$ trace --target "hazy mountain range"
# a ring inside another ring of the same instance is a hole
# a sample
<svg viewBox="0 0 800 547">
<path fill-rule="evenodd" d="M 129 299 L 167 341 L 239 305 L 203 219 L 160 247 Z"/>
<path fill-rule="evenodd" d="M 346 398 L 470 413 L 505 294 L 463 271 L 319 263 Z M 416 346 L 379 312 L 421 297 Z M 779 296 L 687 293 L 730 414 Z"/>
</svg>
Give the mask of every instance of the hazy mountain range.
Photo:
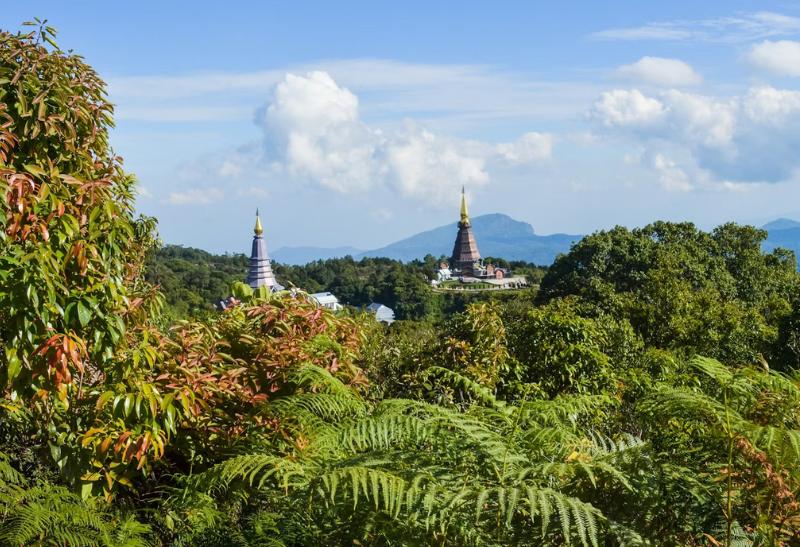
<svg viewBox="0 0 800 547">
<path fill-rule="evenodd" d="M 482 256 L 502 257 L 508 260 L 523 260 L 539 264 L 550 264 L 558 254 L 568 250 L 572 242 L 578 241 L 582 236 L 578 235 L 556 234 L 542 236 L 535 234 L 533 227 L 528 223 L 515 220 L 505 214 L 489 214 L 471 218 L 473 230 Z M 416 234 L 378 249 L 370 250 L 361 250 L 350 247 L 330 248 L 302 247 L 283 247 L 271 254 L 274 261 L 291 264 L 302 264 L 315 260 L 351 255 L 355 258 L 370 257 L 386 257 L 406 261 L 421 258 L 428 254 L 438 257 L 442 255 L 447 256 L 451 254 L 457 229 L 457 222 Z"/>
<path fill-rule="evenodd" d="M 768 230 L 769 236 L 763 245 L 764 251 L 770 251 L 777 247 L 782 247 L 794 251 L 796 256 L 800 257 L 800 222 L 789 219 L 781 218 L 765 224 L 762 228 Z"/>
<path fill-rule="evenodd" d="M 508 260 L 522 260 L 542 265 L 550 265 L 557 255 L 568 251 L 572 243 L 577 241 L 584 236 L 563 234 L 537 235 L 531 225 L 502 214 L 496 213 L 474 217 L 471 222 L 482 256 L 502 257 Z M 438 257 L 450 255 L 457 229 L 457 222 L 419 233 L 374 250 L 365 250 L 352 247 L 323 248 L 317 247 L 283 247 L 271 254 L 275 261 L 288 264 L 303 264 L 316 260 L 348 256 L 352 256 L 357 259 L 365 257 L 386 257 L 406 261 L 421 258 L 428 254 Z M 762 226 L 770 233 L 764 244 L 764 250 L 769 251 L 777 247 L 791 249 L 800 257 L 800 222 L 791 219 L 779 218 Z"/>
</svg>

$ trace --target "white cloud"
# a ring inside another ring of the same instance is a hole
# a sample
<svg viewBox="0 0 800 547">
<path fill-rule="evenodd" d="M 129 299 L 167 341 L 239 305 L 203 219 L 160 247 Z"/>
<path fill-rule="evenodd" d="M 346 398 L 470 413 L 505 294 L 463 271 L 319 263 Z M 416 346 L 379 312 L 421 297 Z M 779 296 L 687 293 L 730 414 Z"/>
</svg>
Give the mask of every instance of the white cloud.
<svg viewBox="0 0 800 547">
<path fill-rule="evenodd" d="M 386 147 L 386 157 L 391 179 L 402 194 L 408 196 L 421 196 L 441 202 L 453 193 L 453 189 L 461 185 L 477 186 L 489 183 L 489 176 L 486 170 L 486 159 L 478 148 L 467 143 L 438 136 L 428 131 L 411 126 L 402 134 L 396 135 Z"/>
<path fill-rule="evenodd" d="M 136 194 L 138 197 L 147 198 L 152 198 L 153 196 L 152 192 L 146 187 L 141 185 L 137 185 L 135 189 Z"/>
<path fill-rule="evenodd" d="M 693 187 L 688 178 L 687 174 L 680 168 L 676 162 L 657 152 L 652 159 L 652 165 L 658 174 L 660 183 L 665 190 L 672 191 L 680 191 L 684 192 L 692 190 Z"/>
<path fill-rule="evenodd" d="M 606 40 L 640 40 L 681 41 L 690 40 L 720 42 L 741 42 L 762 39 L 773 36 L 790 35 L 800 32 L 800 18 L 771 12 L 757 12 L 753 13 L 742 13 L 735 16 L 692 20 L 679 20 L 655 22 L 636 27 L 609 29 L 593 33 L 592 38 Z"/>
<path fill-rule="evenodd" d="M 692 142 L 698 142 L 705 146 L 718 147 L 727 145 L 733 137 L 735 121 L 735 104 L 728 101 L 723 101 L 696 94 L 691 94 L 675 90 L 670 90 L 663 94 L 663 100 L 667 106 L 670 132 L 681 134 Z"/>
<path fill-rule="evenodd" d="M 708 183 L 727 183 L 732 189 L 735 183 L 777 182 L 791 179 L 800 166 L 800 158 L 796 153 L 800 140 L 800 92 L 762 87 L 752 89 L 745 95 L 724 99 L 672 90 L 648 97 L 635 90 L 615 90 L 604 93 L 591 112 L 591 116 L 607 133 L 629 139 L 638 146 L 643 144 L 653 156 L 665 147 L 681 152 L 682 160 L 662 158 L 651 162 L 662 178 L 662 182 L 680 188 L 690 179 L 680 174 L 678 168 L 691 173 L 691 179 L 698 180 L 706 176 Z M 693 172 L 693 167 L 702 170 L 705 174 Z"/>
<path fill-rule="evenodd" d="M 755 122 L 780 126 L 784 124 L 788 117 L 800 113 L 800 91 L 786 90 L 781 90 L 770 87 L 761 87 L 750 90 L 743 103 L 746 115 Z"/>
<path fill-rule="evenodd" d="M 167 200 L 169 204 L 178 205 L 186 205 L 209 204 L 223 199 L 224 193 L 219 189 L 213 188 L 191 188 L 184 191 L 179 191 L 170 193 Z"/>
<path fill-rule="evenodd" d="M 702 79 L 688 63 L 675 59 L 646 56 L 634 63 L 618 67 L 615 72 L 619 77 L 659 86 L 672 87 L 692 86 L 700 83 Z"/>
<path fill-rule="evenodd" d="M 346 88 L 341 87 L 325 72 L 315 71 L 303 76 L 288 74 L 275 88 L 271 102 L 257 120 L 264 130 L 266 139 L 265 147 L 270 158 L 280 162 L 292 177 L 311 179 L 326 187 L 342 192 L 363 191 L 371 187 L 380 175 L 381 167 L 374 159 L 384 141 L 381 132 L 370 128 L 360 121 L 358 98 Z"/>
<path fill-rule="evenodd" d="M 745 57 L 751 64 L 761 69 L 780 75 L 787 76 L 800 77 L 800 42 L 787 40 L 781 40 L 779 41 L 766 41 L 753 45 Z"/>
<path fill-rule="evenodd" d="M 693 32 L 670 27 L 665 24 L 649 24 L 644 26 L 627 28 L 611 29 L 595 32 L 591 36 L 597 39 L 610 40 L 681 40 L 693 37 Z"/>
<path fill-rule="evenodd" d="M 219 173 L 221 177 L 228 178 L 234 178 L 242 176 L 244 172 L 242 165 L 230 160 L 225 160 L 222 164 L 219 169 Z"/>
<path fill-rule="evenodd" d="M 608 127 L 646 127 L 656 123 L 665 116 L 665 108 L 662 102 L 654 98 L 647 97 L 638 90 L 634 89 L 630 90 L 619 89 L 603 93 L 600 100 L 594 104 L 592 116 Z"/>
<path fill-rule="evenodd" d="M 317 185 L 339 192 L 364 192 L 379 187 L 389 187 L 405 197 L 422 199 L 430 203 L 445 203 L 455 188 L 464 185 L 475 187 L 487 184 L 490 180 L 490 166 L 501 163 L 520 164 L 542 161 L 550 157 L 553 145 L 551 136 L 543 133 L 528 132 L 515 142 L 492 144 L 448 137 L 431 131 L 409 120 L 402 128 L 384 129 L 366 123 L 360 118 L 358 97 L 348 89 L 340 85 L 326 72 L 314 71 L 304 75 L 287 74 L 275 87 L 269 104 L 257 114 L 256 121 L 264 131 L 263 157 L 259 159 L 274 172 L 293 180 Z M 237 174 L 248 169 L 247 165 L 252 159 L 245 156 L 243 164 L 234 158 L 224 158 L 225 171 Z"/>
<path fill-rule="evenodd" d="M 694 142 L 710 146 L 720 146 L 729 142 L 732 137 L 733 127 L 735 121 L 731 104 L 700 95 L 671 90 L 661 93 L 656 97 L 649 97 L 636 90 L 625 90 L 619 89 L 604 93 L 594 106 L 590 115 L 605 127 L 618 129 L 628 132 L 635 132 L 644 136 L 668 138 L 677 135 Z"/>
<path fill-rule="evenodd" d="M 496 146 L 497 152 L 508 162 L 516 164 L 533 162 L 550 158 L 552 154 L 553 142 L 553 138 L 551 135 L 537 132 L 530 132 L 521 136 L 517 141 L 510 143 L 501 143 Z"/>
</svg>

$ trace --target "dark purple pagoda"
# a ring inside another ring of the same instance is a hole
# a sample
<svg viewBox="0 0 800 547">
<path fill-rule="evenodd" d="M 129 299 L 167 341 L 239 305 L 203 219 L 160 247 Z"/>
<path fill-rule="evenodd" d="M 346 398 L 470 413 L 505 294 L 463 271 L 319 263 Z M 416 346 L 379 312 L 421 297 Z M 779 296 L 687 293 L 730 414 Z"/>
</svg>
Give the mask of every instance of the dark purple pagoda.
<svg viewBox="0 0 800 547">
<path fill-rule="evenodd" d="M 462 276 L 470 277 L 474 276 L 474 268 L 475 264 L 480 262 L 481 258 L 471 226 L 469 218 L 464 188 L 462 188 L 460 219 L 458 226 L 458 230 L 451 258 L 451 269 L 458 270 Z"/>
</svg>

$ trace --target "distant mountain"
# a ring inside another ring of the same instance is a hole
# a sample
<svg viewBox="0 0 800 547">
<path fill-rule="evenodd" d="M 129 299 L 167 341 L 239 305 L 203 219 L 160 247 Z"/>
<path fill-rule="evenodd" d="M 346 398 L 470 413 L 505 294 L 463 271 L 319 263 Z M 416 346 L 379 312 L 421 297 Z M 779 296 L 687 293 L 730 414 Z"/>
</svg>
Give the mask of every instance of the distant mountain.
<svg viewBox="0 0 800 547">
<path fill-rule="evenodd" d="M 768 230 L 768 235 L 767 239 L 762 245 L 763 250 L 767 252 L 779 247 L 794 251 L 796 256 L 800 258 L 800 222 L 791 219 L 781 218 L 765 224 L 762 228 Z"/>
<path fill-rule="evenodd" d="M 800 228 L 800 222 L 791 219 L 783 218 L 779 218 L 768 223 L 762 226 L 762 230 L 763 229 L 770 231 L 783 230 L 795 228 Z"/>
<path fill-rule="evenodd" d="M 557 255 L 568 251 L 572 243 L 578 241 L 582 236 L 577 235 L 557 234 L 542 236 L 537 235 L 530 224 L 515 220 L 505 214 L 486 214 L 471 219 L 473 229 L 480 253 L 484 256 L 500 257 L 509 260 L 522 260 L 543 265 L 550 265 Z M 420 233 L 381 248 L 362 253 L 359 257 L 386 257 L 406 261 L 421 258 L 428 254 L 435 256 L 450 256 L 457 230 L 457 222 Z"/>
<path fill-rule="evenodd" d="M 473 229 L 481 255 L 503 258 L 509 260 L 522 260 L 542 265 L 550 265 L 558 254 L 568 252 L 571 244 L 581 239 L 582 235 L 555 234 L 544 236 L 537 235 L 531 225 L 503 214 L 495 213 L 471 218 Z M 377 249 L 365 251 L 352 247 L 326 248 L 312 247 L 283 247 L 272 253 L 272 258 L 278 262 L 289 264 L 305 264 L 312 261 L 350 255 L 357 259 L 365 257 L 385 257 L 405 261 L 422 258 L 428 254 L 438 257 L 450 255 L 457 230 L 457 222 L 419 233 Z M 768 237 L 762 247 L 767 253 L 777 247 L 793 250 L 800 258 L 800 221 L 780 217 L 761 227 L 768 231 Z"/>
<path fill-rule="evenodd" d="M 277 262 L 285 264 L 296 265 L 302 265 L 317 260 L 323 260 L 331 258 L 338 258 L 350 255 L 355 256 L 362 254 L 365 251 L 352 247 L 324 248 L 316 247 L 282 247 L 271 253 L 271 258 Z"/>
</svg>

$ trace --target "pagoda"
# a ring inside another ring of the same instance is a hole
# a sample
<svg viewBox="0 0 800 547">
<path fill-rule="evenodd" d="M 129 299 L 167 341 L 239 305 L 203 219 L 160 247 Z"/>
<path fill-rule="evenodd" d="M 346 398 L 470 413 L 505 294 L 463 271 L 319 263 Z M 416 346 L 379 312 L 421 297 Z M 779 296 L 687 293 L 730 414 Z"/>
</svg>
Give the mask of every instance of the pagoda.
<svg viewBox="0 0 800 547">
<path fill-rule="evenodd" d="M 254 289 L 265 286 L 273 291 L 281 289 L 273 274 L 269 257 L 267 253 L 266 243 L 263 237 L 263 227 L 257 209 L 252 246 L 248 275 L 246 281 L 248 285 Z"/>
<path fill-rule="evenodd" d="M 458 224 L 458 232 L 455 241 L 450 264 L 452 269 L 460 271 L 462 276 L 473 277 L 475 264 L 480 262 L 481 258 L 472 229 L 469 217 L 464 187 L 462 185 L 460 220 Z"/>
</svg>

